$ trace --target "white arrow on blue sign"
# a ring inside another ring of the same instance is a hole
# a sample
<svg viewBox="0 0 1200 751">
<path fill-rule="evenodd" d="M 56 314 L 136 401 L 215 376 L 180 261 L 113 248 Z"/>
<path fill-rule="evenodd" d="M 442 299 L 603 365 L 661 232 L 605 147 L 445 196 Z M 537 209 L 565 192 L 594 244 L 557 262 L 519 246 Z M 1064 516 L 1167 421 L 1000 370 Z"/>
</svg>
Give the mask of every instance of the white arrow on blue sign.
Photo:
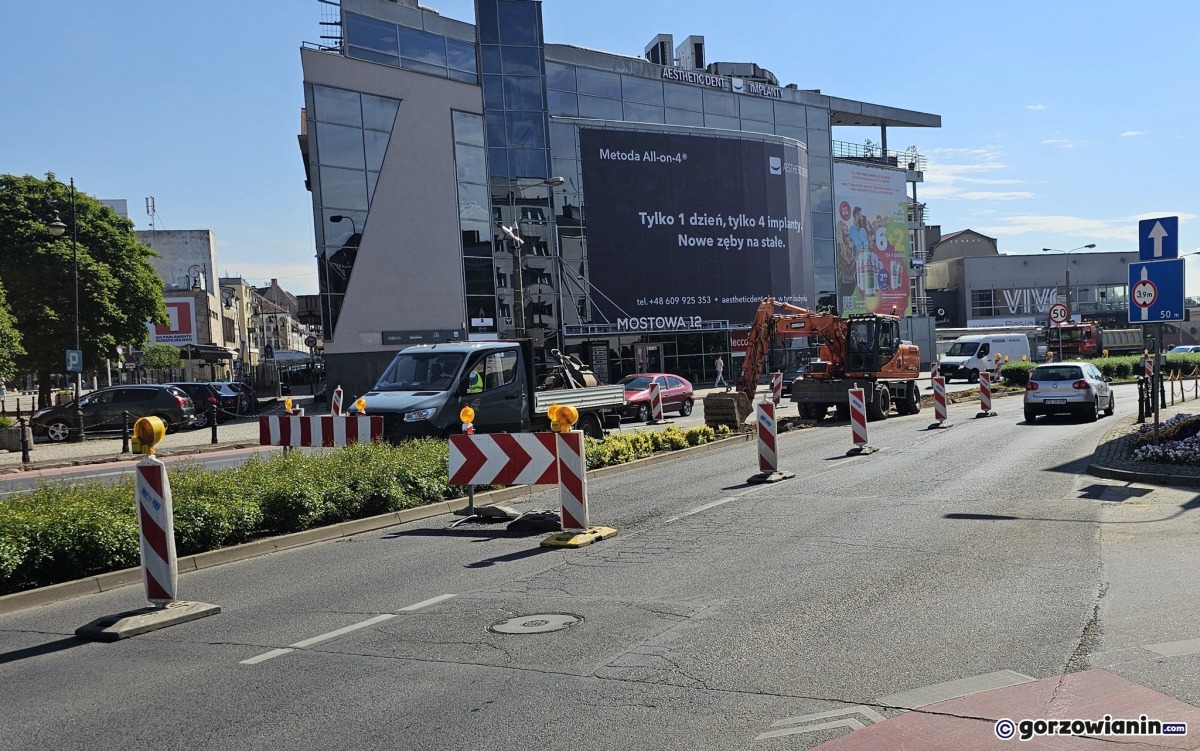
<svg viewBox="0 0 1200 751">
<path fill-rule="evenodd" d="M 1139 258 L 1143 261 L 1152 261 L 1178 258 L 1178 216 L 1172 216 L 1143 220 L 1139 221 Z"/>
<path fill-rule="evenodd" d="M 1184 258 L 1160 261 L 1133 263 L 1129 264 L 1129 321 L 1136 324 L 1171 321 L 1181 321 L 1185 319 L 1184 289 Z"/>
</svg>

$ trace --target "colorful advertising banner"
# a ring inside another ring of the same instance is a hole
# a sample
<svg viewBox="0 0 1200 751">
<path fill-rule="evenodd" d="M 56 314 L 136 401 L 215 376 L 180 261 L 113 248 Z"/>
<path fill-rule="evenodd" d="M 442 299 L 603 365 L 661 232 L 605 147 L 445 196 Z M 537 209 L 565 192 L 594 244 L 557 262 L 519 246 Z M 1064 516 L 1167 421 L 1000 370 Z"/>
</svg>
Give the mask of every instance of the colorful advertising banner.
<svg viewBox="0 0 1200 751">
<path fill-rule="evenodd" d="M 167 298 L 165 302 L 168 318 L 168 324 L 147 324 L 151 332 L 151 344 L 169 344 L 177 346 L 198 343 L 195 331 L 193 307 L 193 300 L 189 298 Z"/>
<path fill-rule="evenodd" d="M 905 171 L 867 166 L 852 162 L 834 161 L 834 199 L 837 209 L 835 237 L 837 246 L 839 311 L 843 315 L 858 313 L 874 313 L 910 315 L 910 256 Z"/>
<path fill-rule="evenodd" d="M 705 328 L 709 321 L 752 322 L 759 300 L 766 295 L 807 307 L 813 306 L 808 213 L 808 155 L 796 145 L 748 139 L 584 128 L 580 130 L 583 178 L 587 193 L 587 247 L 590 282 L 597 292 L 593 299 L 593 323 L 613 323 L 621 331 L 675 331 Z"/>
</svg>

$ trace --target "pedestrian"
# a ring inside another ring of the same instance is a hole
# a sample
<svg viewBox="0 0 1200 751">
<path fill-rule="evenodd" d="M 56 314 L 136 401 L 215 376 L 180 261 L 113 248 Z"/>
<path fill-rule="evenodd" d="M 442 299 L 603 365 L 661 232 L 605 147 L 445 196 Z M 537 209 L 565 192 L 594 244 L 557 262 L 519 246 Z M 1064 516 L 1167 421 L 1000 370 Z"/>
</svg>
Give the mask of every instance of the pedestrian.
<svg viewBox="0 0 1200 751">
<path fill-rule="evenodd" d="M 719 356 L 715 360 L 714 365 L 716 373 L 714 388 L 724 385 L 727 391 L 731 390 L 729 382 L 725 380 L 723 373 L 724 367 L 723 357 Z"/>
</svg>

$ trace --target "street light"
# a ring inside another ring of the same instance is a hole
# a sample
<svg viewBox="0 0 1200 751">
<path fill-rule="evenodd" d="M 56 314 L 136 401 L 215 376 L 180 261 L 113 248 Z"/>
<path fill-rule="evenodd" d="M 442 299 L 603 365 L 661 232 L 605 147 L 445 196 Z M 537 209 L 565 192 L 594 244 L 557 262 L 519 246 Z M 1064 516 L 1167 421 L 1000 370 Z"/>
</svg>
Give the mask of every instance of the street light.
<svg viewBox="0 0 1200 751">
<path fill-rule="evenodd" d="M 1066 300 L 1066 305 L 1068 312 L 1068 320 L 1071 314 L 1070 262 L 1068 258 L 1066 266 L 1065 278 Z M 1073 252 L 1084 249 L 1094 249 L 1097 245 L 1093 243 L 1068 250 L 1063 250 L 1048 248 L 1043 248 L 1042 252 L 1056 252 L 1068 255 Z M 1059 331 L 1059 357 L 1061 361 L 1063 356 L 1062 339 L 1062 335 Z"/>
<path fill-rule="evenodd" d="M 77 244 L 77 220 L 75 198 L 75 188 L 72 176 L 70 180 L 70 191 L 73 271 L 74 277 L 74 322 L 75 350 L 80 352 L 79 278 Z M 75 375 L 74 393 L 75 411 L 75 433 L 71 438 L 72 442 L 81 442 L 85 440 L 83 414 L 80 402 L 81 395 L 82 357 L 80 357 L 79 368 Z M 61 237 L 66 232 L 66 224 L 61 221 L 56 208 L 53 220 L 48 226 L 51 235 L 56 238 Z"/>
</svg>

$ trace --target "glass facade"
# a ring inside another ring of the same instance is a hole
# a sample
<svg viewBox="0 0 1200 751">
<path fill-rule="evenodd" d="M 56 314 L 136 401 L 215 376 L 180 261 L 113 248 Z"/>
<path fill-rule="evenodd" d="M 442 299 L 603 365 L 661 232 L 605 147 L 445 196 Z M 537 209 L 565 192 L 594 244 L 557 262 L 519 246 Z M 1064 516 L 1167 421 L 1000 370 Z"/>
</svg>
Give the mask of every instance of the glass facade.
<svg viewBox="0 0 1200 751">
<path fill-rule="evenodd" d="M 347 90 L 311 84 L 306 94 L 313 199 L 316 216 L 318 270 L 323 323 L 328 327 L 324 338 L 332 341 L 357 254 L 377 179 L 382 167 L 401 101 Z"/>
<path fill-rule="evenodd" d="M 472 42 L 449 37 L 423 30 L 347 12 L 344 21 L 345 51 L 347 56 L 372 62 L 385 64 L 474 84 L 478 82 L 476 47 Z"/>
</svg>

